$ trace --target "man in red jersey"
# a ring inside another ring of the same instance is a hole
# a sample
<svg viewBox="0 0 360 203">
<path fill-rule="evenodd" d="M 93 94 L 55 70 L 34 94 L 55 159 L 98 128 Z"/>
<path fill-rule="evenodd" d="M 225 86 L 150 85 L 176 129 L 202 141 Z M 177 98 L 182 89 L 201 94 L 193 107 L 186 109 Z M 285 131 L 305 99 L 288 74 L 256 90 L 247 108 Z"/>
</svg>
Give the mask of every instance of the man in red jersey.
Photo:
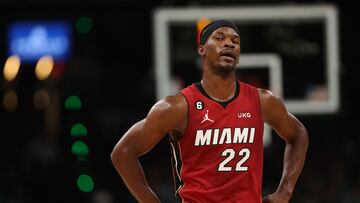
<svg viewBox="0 0 360 203">
<path fill-rule="evenodd" d="M 240 55 L 240 32 L 233 22 L 226 20 L 217 20 L 206 26 L 201 32 L 198 52 L 202 59 L 203 76 L 201 81 L 193 84 L 183 90 L 178 94 L 164 98 L 153 106 L 146 117 L 131 127 L 116 145 L 111 155 L 113 164 L 134 197 L 140 202 L 161 202 L 148 184 L 138 158 L 153 148 L 165 135 L 170 134 L 173 157 L 172 161 L 176 187 L 176 196 L 181 202 L 190 203 L 217 203 L 222 202 L 245 203 L 287 203 L 290 199 L 304 163 L 308 144 L 308 136 L 305 127 L 291 114 L 287 111 L 282 101 L 268 90 L 255 88 L 236 79 L 235 68 L 239 61 Z M 286 143 L 282 177 L 276 191 L 262 199 L 263 145 L 263 128 L 264 122 L 271 126 Z"/>
</svg>

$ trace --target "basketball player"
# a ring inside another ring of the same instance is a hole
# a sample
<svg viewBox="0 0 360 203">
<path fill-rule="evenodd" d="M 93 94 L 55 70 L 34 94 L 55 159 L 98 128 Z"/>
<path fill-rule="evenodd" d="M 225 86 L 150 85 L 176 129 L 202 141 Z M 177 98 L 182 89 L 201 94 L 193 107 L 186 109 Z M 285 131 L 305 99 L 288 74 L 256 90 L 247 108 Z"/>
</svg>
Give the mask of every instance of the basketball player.
<svg viewBox="0 0 360 203">
<path fill-rule="evenodd" d="M 291 114 L 287 111 L 282 101 L 269 91 L 255 88 L 236 79 L 235 68 L 239 61 L 240 55 L 240 32 L 233 22 L 226 20 L 219 20 L 211 23 L 201 31 L 198 52 L 202 59 L 203 76 L 201 81 L 193 84 L 183 90 L 178 94 L 164 98 L 153 106 L 145 118 L 132 126 L 120 140 L 115 147 L 111 155 L 112 162 L 133 196 L 140 202 L 152 203 L 160 201 L 148 184 L 138 158 L 153 148 L 165 135 L 169 134 L 173 153 L 173 169 L 176 187 L 176 196 L 181 202 L 190 203 L 218 203 L 222 202 L 241 203 L 285 203 L 289 202 L 299 175 L 303 166 L 308 144 L 308 136 L 305 127 Z M 276 191 L 262 199 L 263 145 L 263 131 L 264 121 L 273 128 L 286 144 L 282 177 Z"/>
</svg>

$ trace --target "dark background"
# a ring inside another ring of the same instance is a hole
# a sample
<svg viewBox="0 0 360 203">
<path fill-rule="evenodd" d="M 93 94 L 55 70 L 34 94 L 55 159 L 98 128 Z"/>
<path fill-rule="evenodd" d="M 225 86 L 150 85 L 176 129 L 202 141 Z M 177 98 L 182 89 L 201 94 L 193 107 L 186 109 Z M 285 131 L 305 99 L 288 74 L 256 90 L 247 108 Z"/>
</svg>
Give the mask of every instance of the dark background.
<svg viewBox="0 0 360 203">
<path fill-rule="evenodd" d="M 292 202 L 308 203 L 327 202 L 360 202 L 360 185 L 359 138 L 360 134 L 359 121 L 358 93 L 360 89 L 357 83 L 358 71 L 360 18 L 354 1 L 294 1 L 254 0 L 241 1 L 229 0 L 193 0 L 133 1 L 129 0 L 57 1 L 26 0 L 12 1 L 0 1 L 0 60 L 3 65 L 7 58 L 6 28 L 11 22 L 19 20 L 67 20 L 75 27 L 76 21 L 83 16 L 91 17 L 93 21 L 93 28 L 86 35 L 74 32 L 72 54 L 69 60 L 56 65 L 65 71 L 58 77 L 52 77 L 45 81 L 38 81 L 34 75 L 34 65 L 23 64 L 17 77 L 14 82 L 6 82 L 2 76 L 0 93 L 1 97 L 12 88 L 18 95 L 18 106 L 14 112 L 9 112 L 0 106 L 0 203 L 79 202 L 107 203 L 114 202 L 135 202 L 110 162 L 110 154 L 115 144 L 131 125 L 145 116 L 152 105 L 156 102 L 153 63 L 153 50 L 152 13 L 153 9 L 164 6 L 172 7 L 181 6 L 200 6 L 313 4 L 330 3 L 337 6 L 339 10 L 340 42 L 340 57 L 341 107 L 337 113 L 321 115 L 298 115 L 308 130 L 310 141 L 307 159 L 302 173 L 295 190 Z M 170 165 L 170 149 L 166 138 L 148 154 L 140 158 L 150 183 L 159 195 L 163 202 L 174 202 L 172 176 Z M 264 178 L 264 195 L 275 190 L 281 176 L 284 143 L 274 135 L 273 145 L 265 149 Z M 71 147 L 76 138 L 70 136 L 70 129 L 75 122 L 82 122 L 88 130 L 88 135 L 81 139 L 91 148 L 86 160 L 80 160 L 71 153 Z M 53 106 L 52 110 L 37 110 L 32 103 L 33 93 L 40 88 L 47 88 L 51 97 Z M 81 174 L 88 174 L 93 178 L 94 188 L 92 192 L 82 192 L 76 185 L 77 177 Z M 79 111 L 69 111 L 64 108 L 65 99 L 72 95 L 79 95 L 83 105 Z M 47 111 L 57 116 L 54 122 L 48 122 Z"/>
</svg>

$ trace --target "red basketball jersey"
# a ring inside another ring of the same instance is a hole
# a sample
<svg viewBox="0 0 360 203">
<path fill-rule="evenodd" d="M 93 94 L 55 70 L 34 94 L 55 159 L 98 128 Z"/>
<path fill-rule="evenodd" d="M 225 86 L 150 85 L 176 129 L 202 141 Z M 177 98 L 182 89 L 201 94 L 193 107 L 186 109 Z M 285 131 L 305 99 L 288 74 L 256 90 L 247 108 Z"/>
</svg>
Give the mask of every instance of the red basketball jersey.
<svg viewBox="0 0 360 203">
<path fill-rule="evenodd" d="M 173 155 L 173 169 L 176 186 L 176 195 L 181 202 L 188 203 L 261 203 L 262 183 L 263 153 L 263 122 L 258 91 L 255 87 L 239 82 L 239 94 L 225 108 L 217 102 L 203 94 L 194 83 L 180 92 L 186 97 L 188 105 L 188 118 L 187 127 L 184 135 L 180 140 L 171 142 Z"/>
</svg>

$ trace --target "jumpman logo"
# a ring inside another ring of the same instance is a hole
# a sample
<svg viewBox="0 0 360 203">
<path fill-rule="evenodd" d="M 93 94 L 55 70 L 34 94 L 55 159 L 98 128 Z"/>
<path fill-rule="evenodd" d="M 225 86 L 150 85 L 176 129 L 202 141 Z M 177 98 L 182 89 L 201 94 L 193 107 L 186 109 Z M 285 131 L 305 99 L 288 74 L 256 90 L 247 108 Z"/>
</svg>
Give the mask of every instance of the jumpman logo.
<svg viewBox="0 0 360 203">
<path fill-rule="evenodd" d="M 208 114 L 209 110 L 206 110 L 206 113 L 202 121 L 200 122 L 202 123 L 206 121 L 209 121 L 213 123 L 214 121 L 213 120 L 209 118 Z"/>
</svg>

